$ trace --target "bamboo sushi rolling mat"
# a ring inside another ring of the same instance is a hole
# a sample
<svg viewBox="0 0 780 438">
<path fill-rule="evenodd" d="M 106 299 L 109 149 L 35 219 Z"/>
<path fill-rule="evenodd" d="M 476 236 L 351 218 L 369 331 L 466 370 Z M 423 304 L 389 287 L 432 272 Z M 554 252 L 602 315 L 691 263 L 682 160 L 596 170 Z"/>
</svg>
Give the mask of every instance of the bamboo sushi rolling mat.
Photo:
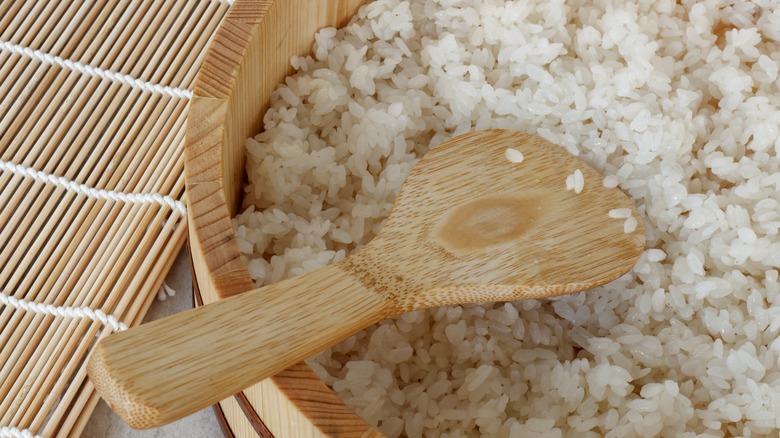
<svg viewBox="0 0 780 438">
<path fill-rule="evenodd" d="M 79 436 L 98 400 L 85 371 L 85 360 L 97 339 L 140 323 L 184 241 L 186 232 L 183 168 L 184 129 L 191 88 L 210 41 L 232 0 L 134 0 L 120 1 L 0 0 L 0 437 Z"/>
</svg>

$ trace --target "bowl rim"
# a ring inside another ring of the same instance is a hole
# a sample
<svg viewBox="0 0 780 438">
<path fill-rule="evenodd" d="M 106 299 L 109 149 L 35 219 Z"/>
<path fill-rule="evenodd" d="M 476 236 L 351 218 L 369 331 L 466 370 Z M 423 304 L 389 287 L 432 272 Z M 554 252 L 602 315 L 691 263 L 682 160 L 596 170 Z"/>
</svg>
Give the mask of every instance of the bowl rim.
<svg viewBox="0 0 780 438">
<path fill-rule="evenodd" d="M 209 46 L 196 78 L 188 111 L 185 139 L 185 177 L 188 229 L 188 236 L 194 245 L 194 250 L 203 255 L 209 285 L 219 298 L 225 298 L 252 289 L 254 285 L 250 278 L 247 266 L 240 253 L 237 239 L 233 230 L 224 181 L 225 173 L 223 150 L 229 105 L 239 72 L 251 39 L 251 31 L 260 23 L 270 7 L 271 1 L 254 2 L 238 0 L 229 9 L 219 26 Z M 224 56 L 223 53 L 234 53 L 234 56 Z"/>
<path fill-rule="evenodd" d="M 229 9 L 210 43 L 195 81 L 185 129 L 185 175 L 188 233 L 193 282 L 199 286 L 198 294 L 207 304 L 212 300 L 223 299 L 255 288 L 244 259 L 239 250 L 238 241 L 232 226 L 230 205 L 240 205 L 240 199 L 229 199 L 225 182 L 226 163 L 223 152 L 226 140 L 226 127 L 239 76 L 247 63 L 246 58 L 256 32 L 260 32 L 261 24 L 268 14 L 285 7 L 278 4 L 296 5 L 300 2 L 285 0 L 236 0 Z M 379 437 L 384 436 L 344 404 L 314 373 L 306 364 L 300 364 L 268 379 L 272 384 L 311 426 L 323 436 L 341 437 L 346 436 Z M 263 423 L 257 411 L 246 390 L 236 395 L 235 399 L 259 436 L 273 436 Z M 348 10 L 354 10 L 366 0 L 345 0 L 333 4 L 342 15 Z M 330 14 L 325 20 L 333 20 L 335 14 Z M 245 152 L 240 167 L 244 168 Z M 262 115 L 258 113 L 257 118 L 262 122 Z M 307 385 L 309 390 L 302 390 Z"/>
</svg>

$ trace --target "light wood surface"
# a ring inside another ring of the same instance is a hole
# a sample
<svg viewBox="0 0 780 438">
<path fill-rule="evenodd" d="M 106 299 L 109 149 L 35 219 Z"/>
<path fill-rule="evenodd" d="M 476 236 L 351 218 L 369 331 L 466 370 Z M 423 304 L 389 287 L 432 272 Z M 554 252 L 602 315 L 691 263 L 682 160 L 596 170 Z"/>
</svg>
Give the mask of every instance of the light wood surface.
<svg viewBox="0 0 780 438">
<path fill-rule="evenodd" d="M 389 218 L 376 238 L 357 253 L 336 264 L 106 338 L 100 342 L 90 360 L 89 373 L 96 388 L 118 414 L 134 427 L 145 428 L 169 422 L 206 406 L 297 363 L 377 321 L 406 311 L 465 303 L 541 298 L 589 289 L 620 277 L 632 267 L 644 248 L 644 230 L 641 226 L 631 233 L 624 233 L 622 220 L 609 218 L 610 209 L 629 209 L 638 222 L 642 222 L 629 199 L 620 190 L 604 188 L 600 174 L 562 148 L 530 134 L 491 129 L 462 135 L 437 146 L 417 164 L 401 189 Z M 582 194 L 566 190 L 566 177 L 579 169 L 586 179 Z M 509 162 L 504 154 L 509 147 L 520 150 L 526 158 L 520 163 Z"/>
</svg>

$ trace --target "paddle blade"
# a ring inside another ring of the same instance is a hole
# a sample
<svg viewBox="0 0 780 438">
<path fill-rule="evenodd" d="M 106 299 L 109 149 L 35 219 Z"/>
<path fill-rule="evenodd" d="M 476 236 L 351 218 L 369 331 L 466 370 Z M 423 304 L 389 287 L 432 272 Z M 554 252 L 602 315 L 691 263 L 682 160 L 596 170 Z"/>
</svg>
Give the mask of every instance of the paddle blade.
<svg viewBox="0 0 780 438">
<path fill-rule="evenodd" d="M 379 236 L 350 263 L 369 271 L 371 266 L 381 266 L 386 273 L 379 283 L 387 283 L 388 294 L 400 299 L 406 309 L 473 301 L 489 301 L 547 296 L 587 289 L 618 278 L 632 267 L 645 246 L 643 223 L 631 201 L 620 189 L 604 187 L 602 175 L 561 147 L 529 134 L 500 130 L 474 132 L 453 138 L 430 151 L 412 171 L 397 199 L 394 209 Z M 582 190 L 567 190 L 567 179 L 576 186 L 576 174 L 581 174 Z M 393 276 L 408 286 L 395 289 Z M 438 294 L 422 293 L 427 290 L 439 290 Z"/>
</svg>

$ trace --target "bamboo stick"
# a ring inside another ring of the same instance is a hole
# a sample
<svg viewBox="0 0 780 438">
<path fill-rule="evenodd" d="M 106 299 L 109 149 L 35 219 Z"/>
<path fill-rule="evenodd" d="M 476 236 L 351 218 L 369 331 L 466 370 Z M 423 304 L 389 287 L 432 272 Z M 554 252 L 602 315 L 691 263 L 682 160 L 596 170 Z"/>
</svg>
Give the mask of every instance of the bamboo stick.
<svg viewBox="0 0 780 438">
<path fill-rule="evenodd" d="M 146 282 L 150 281 L 154 281 L 155 277 L 160 279 L 156 281 L 161 283 L 162 279 L 158 276 L 150 275 L 144 275 L 142 276 L 137 276 L 133 277 L 133 281 L 142 281 Z M 169 267 L 178 251 L 178 246 L 176 246 L 176 251 L 170 251 L 168 266 Z M 185 224 L 181 222 L 178 228 L 180 234 L 183 238 L 183 234 L 186 228 Z M 153 266 L 156 266 L 156 269 L 163 269 L 162 265 L 153 263 Z M 150 303 L 153 296 L 148 296 L 146 306 Z M 80 373 L 81 375 L 83 371 L 83 367 Z M 128 297 L 125 294 L 124 297 Z M 135 300 L 136 302 L 139 300 Z"/>
<path fill-rule="evenodd" d="M 70 431 L 75 423 L 78 415 L 68 415 L 69 412 L 78 413 L 82 411 L 90 399 L 95 396 L 94 389 L 86 379 L 86 368 L 81 366 L 72 378 L 73 383 L 69 385 L 66 391 L 62 393 L 62 399 L 55 410 L 52 413 L 52 418 L 57 420 L 53 425 L 54 431 L 51 431 L 48 425 L 44 430 L 44 435 L 54 435 L 56 430 L 58 436 L 70 436 Z"/>
<path fill-rule="evenodd" d="M 95 132 L 100 119 L 106 116 L 108 108 L 112 105 L 116 105 L 119 99 L 115 99 L 109 92 L 112 88 L 120 87 L 120 85 L 95 78 L 91 80 L 96 86 L 94 93 L 84 95 L 83 110 L 70 112 L 74 123 L 62 127 L 60 144 L 69 145 L 84 145 L 84 147 L 71 147 L 63 148 L 56 145 L 48 145 L 55 151 L 51 154 L 56 158 L 46 164 L 49 172 L 86 184 L 83 177 L 80 181 L 78 175 L 85 159 L 77 158 L 83 154 L 95 152 L 89 149 L 94 146 L 92 138 L 97 135 Z"/>
<path fill-rule="evenodd" d="M 187 103 L 179 101 L 169 101 L 172 114 L 168 117 L 159 117 L 154 122 L 150 129 L 158 135 L 146 137 L 144 144 L 146 150 L 153 152 L 144 157 L 140 157 L 140 162 L 131 163 L 131 165 L 148 165 L 147 163 L 152 162 L 165 163 L 159 155 L 165 153 L 166 149 L 160 148 L 159 144 L 174 144 L 166 141 L 171 132 L 171 130 L 177 121 L 181 122 L 184 118 L 183 113 Z M 143 183 L 137 178 L 131 178 L 131 184 L 138 187 L 142 191 L 163 191 L 160 187 L 153 184 Z M 163 175 L 163 166 L 157 166 L 153 171 L 154 177 L 146 180 L 153 183 Z"/>
<path fill-rule="evenodd" d="M 184 19 L 179 21 L 180 28 L 176 40 L 172 42 L 171 46 L 167 53 L 167 62 L 164 68 L 158 68 L 153 80 L 161 83 L 174 84 L 179 87 L 186 87 L 180 77 L 186 74 L 188 70 L 187 66 L 192 64 L 186 61 L 192 56 L 192 48 L 199 38 L 206 36 L 199 32 L 199 27 L 211 20 L 198 20 Z M 195 4 L 196 9 L 191 12 L 192 16 L 204 17 L 208 15 L 208 11 L 212 10 L 216 5 L 211 2 L 205 3 L 201 2 Z M 180 66 L 184 68 L 175 68 L 175 66 Z"/>
<path fill-rule="evenodd" d="M 45 2 L 45 8 L 42 13 L 42 17 L 47 17 L 47 19 L 41 20 L 37 20 L 31 27 L 27 29 L 26 37 L 31 39 L 23 43 L 30 47 L 43 47 L 46 51 L 45 42 L 55 33 L 58 26 L 63 24 L 67 10 L 73 5 L 68 2 Z"/>
<path fill-rule="evenodd" d="M 59 294 L 64 290 L 69 290 L 66 285 L 58 288 L 53 288 L 49 290 L 44 290 L 41 294 L 37 294 L 36 291 L 31 291 L 26 294 L 25 298 L 31 301 L 48 302 L 53 302 L 55 305 L 70 304 L 65 302 L 67 298 L 68 294 Z M 65 282 L 70 281 L 74 278 L 74 274 L 78 275 L 78 269 L 71 269 L 63 279 Z M 106 222 L 98 220 L 84 223 L 90 228 L 97 228 Z M 25 322 L 30 323 L 28 318 L 16 326 L 17 333 L 21 333 L 22 330 L 26 330 L 28 326 Z M 77 252 L 72 260 L 75 265 L 84 260 L 83 252 L 79 253 Z M 8 348 L 4 346 L 0 351 L 0 355 L 9 355 Z M 80 249 L 84 250 L 87 248 L 82 244 L 89 241 L 81 241 Z M 31 314 L 27 313 L 28 317 Z"/>
<path fill-rule="evenodd" d="M 56 188 L 38 183 L 41 188 L 39 193 L 40 199 L 45 199 L 45 203 L 37 202 L 31 210 L 26 210 L 28 217 L 34 218 L 34 222 L 26 229 L 38 231 L 31 234 L 16 233 L 25 238 L 23 245 L 16 245 L 17 248 L 24 249 L 18 253 L 22 256 L 14 270 L 16 274 L 8 280 L 12 285 L 16 283 L 15 277 L 19 277 L 23 271 L 24 275 L 16 287 L 23 290 L 29 289 L 34 279 L 49 274 L 41 271 L 35 267 L 48 263 L 49 258 L 45 257 L 47 251 L 55 248 L 49 244 L 51 240 L 51 233 L 57 228 L 64 228 L 61 219 L 62 210 L 55 210 L 55 214 L 50 214 L 51 209 L 58 204 L 63 193 L 55 197 Z M 44 250 L 44 254 L 39 253 Z"/>
<path fill-rule="evenodd" d="M 69 108 L 68 100 L 76 96 L 99 96 L 100 82 L 77 73 L 51 68 L 47 76 L 57 75 L 60 79 L 51 81 L 55 83 L 53 87 L 44 88 L 38 102 L 52 102 L 52 106 L 40 104 L 30 112 L 30 119 L 25 120 L 23 128 L 28 134 L 24 140 L 19 143 L 17 156 L 14 160 L 45 172 L 64 176 L 70 179 L 73 175 L 66 172 L 60 173 L 52 170 L 61 162 L 53 157 L 54 151 L 63 149 L 57 141 L 46 137 L 47 131 L 58 129 L 54 117 L 58 116 L 63 117 L 69 112 L 77 112 L 81 109 Z M 76 130 L 76 126 L 69 127 Z"/>
<path fill-rule="evenodd" d="M 9 226 L 0 231 L 0 241 L 4 242 L 4 247 L 14 249 L 14 251 L 7 250 L 0 254 L 0 261 L 5 267 L 4 271 L 15 268 L 18 263 L 24 249 L 19 247 L 20 242 L 28 236 L 25 230 L 29 229 L 29 224 L 35 218 L 25 213 L 33 208 L 36 201 L 35 196 L 43 185 L 39 183 L 31 184 L 31 181 L 22 181 L 20 187 L 23 192 L 30 192 L 34 196 L 25 196 L 21 198 L 12 198 L 11 202 L 6 204 L 10 216 L 8 219 Z M 0 274 L 0 284 L 6 283 L 8 279 L 6 275 Z"/>
<path fill-rule="evenodd" d="M 73 41 L 77 35 L 81 39 L 78 28 L 85 23 L 92 23 L 95 21 L 91 18 L 91 14 L 98 14 L 105 9 L 110 8 L 98 8 L 90 7 L 90 4 L 82 1 L 76 2 L 68 2 L 73 9 L 68 10 L 71 15 L 64 17 L 60 20 L 62 23 L 62 30 L 59 31 L 55 29 L 51 32 L 54 42 L 44 49 L 53 54 L 61 55 L 63 48 L 69 42 Z M 89 41 L 89 37 L 84 39 Z"/>
<path fill-rule="evenodd" d="M 64 267 L 68 263 L 68 258 L 64 256 L 68 247 L 74 243 L 73 236 L 77 233 L 78 227 L 69 225 L 64 227 L 59 227 L 59 231 L 66 233 L 63 235 L 54 235 L 52 240 L 57 242 L 48 256 L 50 260 L 55 260 L 56 263 L 52 270 L 45 275 L 40 275 L 34 276 L 35 282 L 29 287 L 33 290 L 47 290 L 52 291 L 57 290 L 52 287 L 53 282 L 62 274 Z M 65 219 L 60 223 L 69 224 L 85 224 L 84 217 L 87 212 L 85 209 L 65 209 Z M 11 315 L 11 308 L 3 309 L 0 321 Z M 66 192 L 66 196 L 75 197 L 75 194 Z M 0 331 L 0 338 L 4 332 Z M 0 327 L 5 327 L 1 323 Z M 64 192 L 64 189 L 58 189 Z"/>
<path fill-rule="evenodd" d="M 47 173 L 58 175 L 69 176 L 63 166 L 69 162 L 71 154 L 79 148 L 63 147 L 72 145 L 68 136 L 69 132 L 76 136 L 79 131 L 78 127 L 84 127 L 77 121 L 80 114 L 85 114 L 95 100 L 94 96 L 102 96 L 101 90 L 108 86 L 97 78 L 90 78 L 75 74 L 64 73 L 58 76 L 61 78 L 60 93 L 52 99 L 53 104 L 48 112 L 41 115 L 39 124 L 43 127 L 33 127 L 39 134 L 36 139 L 31 139 L 29 147 L 30 153 L 39 158 L 31 165 Z"/>
<path fill-rule="evenodd" d="M 143 289 L 148 288 L 155 290 L 159 289 L 163 279 L 160 274 L 168 271 L 181 247 L 181 243 L 186 233 L 186 221 L 180 221 L 175 225 L 171 225 L 170 229 L 156 243 L 156 249 L 162 248 L 157 260 L 149 258 L 142 261 L 141 270 L 149 273 L 145 279 L 133 278 L 129 286 L 136 286 L 135 282 L 139 283 L 138 287 Z M 126 295 L 118 297 L 122 299 L 117 305 L 117 312 L 122 312 L 129 320 L 131 325 L 139 325 L 143 317 L 154 298 L 153 294 L 142 300 L 130 300 Z"/>
<path fill-rule="evenodd" d="M 142 93 L 137 90 L 132 90 L 128 87 L 115 87 L 121 94 L 113 97 L 106 109 L 105 116 L 100 116 L 95 119 L 96 128 L 86 142 L 91 145 L 88 157 L 83 161 L 77 178 L 86 180 L 90 186 L 99 185 L 97 181 L 111 176 L 103 175 L 109 163 L 115 160 L 122 160 L 121 156 L 128 153 L 135 154 L 135 150 L 126 149 L 136 147 L 133 142 L 128 143 L 125 138 L 118 138 L 113 135 L 122 124 L 126 123 L 128 112 L 136 112 L 136 116 L 144 120 L 143 112 L 154 110 L 144 105 L 135 105 L 135 100 L 130 97 L 149 93 Z M 126 144 L 124 152 L 118 155 L 120 146 Z M 133 191 L 125 186 L 119 189 Z M 113 168 L 112 172 L 124 170 Z M 108 102 L 108 98 L 103 100 Z"/>
<path fill-rule="evenodd" d="M 70 294 L 62 298 L 65 302 L 62 304 L 71 305 L 75 305 L 80 304 L 87 303 L 89 301 L 83 298 L 79 299 L 74 294 Z M 91 289 L 89 284 L 85 285 L 81 285 L 78 290 L 86 291 L 90 291 Z M 108 246 L 112 244 L 117 244 L 118 242 L 114 240 L 108 240 L 102 243 L 103 245 Z M 113 253 L 105 253 L 103 257 L 110 257 Z M 94 269 L 91 269 L 92 273 L 100 272 Z M 90 263 L 96 263 L 97 261 L 93 259 Z M 141 206 L 136 206 L 136 208 L 144 208 Z M 102 282 L 98 282 L 98 284 L 103 284 Z M 102 228 L 106 228 L 105 226 Z"/>
<path fill-rule="evenodd" d="M 88 45 L 81 44 L 86 41 L 80 38 L 78 47 L 73 50 L 68 56 L 83 63 L 88 63 L 104 69 L 110 70 L 115 59 L 106 57 L 107 52 L 113 47 L 123 43 L 116 40 L 126 29 L 134 29 L 135 24 L 129 21 L 137 17 L 137 9 L 142 3 L 125 1 L 118 4 L 105 19 L 98 28 L 98 32 L 94 34 Z"/>
<path fill-rule="evenodd" d="M 46 376 L 46 380 L 38 397 L 34 402 L 35 409 L 30 409 L 26 417 L 22 419 L 22 422 L 28 423 L 28 427 L 35 429 L 40 429 L 45 421 L 45 416 L 38 414 L 40 412 L 50 412 L 57 402 L 60 394 L 67 386 L 75 373 L 75 368 L 78 367 L 83 357 L 87 355 L 90 347 L 90 343 L 82 342 L 74 337 L 68 339 L 68 342 L 75 343 L 77 347 L 76 353 L 69 357 L 61 354 L 61 361 L 68 360 L 65 365 L 55 364 L 50 368 L 55 369 L 63 369 L 59 374 L 50 373 Z M 84 335 L 89 338 L 94 338 L 101 329 L 100 324 L 94 322 L 89 325 L 89 329 Z M 45 399 L 40 400 L 41 396 Z"/>
<path fill-rule="evenodd" d="M 27 58 L 6 50 L 0 50 L 0 77 L 6 79 L 0 82 L 0 111 L 3 116 L 0 120 L 0 139 L 4 132 L 3 125 L 8 125 L 8 122 L 1 122 L 8 117 L 8 112 L 15 107 L 17 98 L 24 90 L 26 83 L 22 81 L 18 81 L 16 77 L 21 71 L 15 67 L 20 63 L 26 64 L 31 61 Z M 4 142 L 0 140 L 0 151 L 4 150 Z M 0 158 L 8 156 L 0 153 Z"/>
<path fill-rule="evenodd" d="M 22 17 L 22 20 L 12 20 L 6 32 L 3 33 L 2 40 L 20 41 L 22 37 L 19 33 L 21 28 L 22 32 L 24 32 L 34 23 L 35 19 L 40 16 L 42 8 L 46 6 L 44 2 L 29 1 L 24 4 L 25 8 L 16 17 Z"/>
<path fill-rule="evenodd" d="M 184 194 L 184 180 L 182 175 L 174 170 L 183 166 L 184 144 L 186 121 L 186 117 L 183 116 L 174 120 L 172 125 L 163 141 L 168 141 L 177 148 L 166 149 L 166 151 L 160 162 L 166 167 L 159 166 L 163 169 L 159 178 L 154 180 L 156 184 L 150 187 L 150 190 L 156 190 L 180 194 Z"/>
<path fill-rule="evenodd" d="M 5 395 L 0 402 L 0 412 L 6 413 L 0 417 L 0 424 L 10 424 L 11 417 L 15 413 L 29 389 L 25 378 L 33 367 L 28 367 L 28 359 L 38 347 L 38 343 L 45 334 L 45 330 L 30 330 L 24 337 L 20 336 L 13 353 L 0 371 L 0 376 L 3 376 L 0 385 L 0 393 Z M 49 316 L 36 315 L 37 323 L 34 327 L 41 327 L 46 319 L 54 319 Z"/>
<path fill-rule="evenodd" d="M 129 271 L 119 268 L 121 269 L 116 269 L 111 273 L 115 275 L 120 275 L 128 276 Z M 72 352 L 68 352 L 65 354 L 60 354 L 60 356 L 68 356 L 73 353 Z M 65 339 L 70 339 L 74 338 L 71 336 L 67 336 L 66 334 Z M 97 303 L 93 303 L 94 306 Z M 61 338 L 59 342 L 62 342 Z M 119 265 L 114 265 L 117 266 Z M 150 277 L 145 277 L 148 278 Z"/>
<path fill-rule="evenodd" d="M 14 331 L 16 339 L 3 346 L 0 352 L 0 361 L 18 362 L 25 342 L 30 342 L 32 335 L 31 327 L 35 325 L 29 325 L 31 313 L 27 313 L 26 317 L 17 326 Z M 60 305 L 64 304 L 69 305 L 73 303 L 67 302 L 67 294 L 63 294 L 61 299 L 52 298 L 53 294 L 56 298 L 56 294 L 63 289 L 58 290 L 44 291 L 42 292 L 48 296 L 38 297 L 36 291 L 30 291 L 25 298 L 31 301 L 52 302 L 56 305 Z M 5 366 L 0 372 L 0 380 L 10 380 L 16 375 Z M 92 228 L 103 228 L 106 222 L 92 222 Z M 13 283 L 8 284 L 13 288 Z M 0 389 L 0 393 L 5 392 Z"/>
<path fill-rule="evenodd" d="M 37 86 L 46 74 L 46 69 L 40 69 L 37 61 L 15 54 L 11 56 L 19 58 L 18 63 L 25 67 L 21 69 L 14 69 L 7 77 L 5 82 L 12 85 L 7 99 L 2 102 L 3 107 L 8 108 L 0 121 L 0 147 L 11 144 L 18 132 L 18 127 L 29 117 L 29 113 L 37 102 L 30 102 L 31 94 L 37 90 Z M 16 131 L 12 128 L 16 126 Z"/>
<path fill-rule="evenodd" d="M 81 394 L 90 394 L 82 404 L 81 402 L 82 409 L 78 411 L 81 414 L 77 417 L 72 416 L 68 418 L 68 422 L 62 426 L 61 432 L 62 436 L 81 436 L 90 418 L 90 414 L 95 408 L 100 398 L 94 390 L 89 380 L 84 383 L 84 389 Z"/>
<path fill-rule="evenodd" d="M 153 18 L 151 32 L 136 32 L 128 36 L 128 41 L 127 45 L 121 46 L 121 51 L 116 52 L 116 56 L 125 60 L 125 70 L 131 75 L 146 81 L 151 81 L 151 78 L 143 73 L 150 56 L 153 56 L 165 46 L 162 43 L 167 34 L 172 33 L 172 25 L 180 12 L 186 5 L 180 4 L 173 2 L 159 3 L 160 9 L 154 11 L 150 9 L 148 12 Z M 142 50 L 134 50 L 139 47 Z"/>
<path fill-rule="evenodd" d="M 21 9 L 25 6 L 25 2 L 13 1 L 8 1 L 0 4 L 0 29 L 4 29 L 8 30 L 13 24 Z M 4 38 L 4 34 L 0 33 L 0 38 Z"/>
<path fill-rule="evenodd" d="M 13 357 L 12 360 L 18 363 L 24 363 L 35 362 L 36 358 L 31 356 L 31 351 L 34 351 L 30 347 L 41 343 L 39 338 L 30 339 L 30 333 L 35 334 L 40 333 L 40 325 L 31 327 L 32 330 L 27 330 L 26 334 L 28 334 L 27 338 L 20 341 L 19 346 L 27 345 L 21 353 L 21 357 Z M 98 285 L 98 289 L 107 284 L 111 284 L 104 269 L 92 269 L 88 281 L 89 285 L 79 289 L 90 291 L 89 295 L 94 297 L 96 292 L 93 286 Z M 30 370 L 23 368 L 15 368 L 11 378 L 15 381 L 20 383 L 15 384 L 14 388 L 18 387 L 21 383 L 29 374 Z M 116 259 L 117 253 L 106 253 L 103 257 L 108 256 L 111 264 L 111 258 Z M 0 387 L 0 393 L 4 393 L 8 392 L 8 387 Z M 113 263 L 113 266 L 125 266 L 121 263 Z M 0 411 L 7 407 L 0 404 Z M 115 236 L 111 243 L 121 236 Z M 14 390 L 12 387 L 11 391 L 13 394 Z M 21 348 L 16 348 L 17 352 Z M 23 393 L 22 397 L 27 395 Z"/>
<path fill-rule="evenodd" d="M 74 330 L 68 330 L 67 325 L 89 324 L 88 322 L 75 320 L 69 321 L 52 317 L 47 317 L 47 323 L 36 327 L 41 337 L 39 345 L 33 347 L 33 354 L 25 365 L 16 381 L 17 386 L 23 383 L 24 392 L 17 395 L 15 407 L 8 412 L 8 420 L 0 420 L 7 424 L 17 424 L 25 427 L 29 426 L 31 414 L 25 414 L 32 410 L 39 410 L 39 406 L 31 406 L 43 391 L 42 387 L 47 375 L 54 376 L 55 374 L 46 371 L 63 368 L 55 366 L 64 359 L 68 359 L 66 355 L 61 354 L 62 346 L 57 342 L 53 342 L 52 338 L 57 334 L 63 334 Z M 70 340 L 76 340 L 76 337 L 69 337 Z"/>
<path fill-rule="evenodd" d="M 172 68 L 170 58 L 175 57 L 176 53 L 172 53 L 177 40 L 183 36 L 181 28 L 186 25 L 193 10 L 198 6 L 198 2 L 191 2 L 181 5 L 181 9 L 172 11 L 170 15 L 166 17 L 164 25 L 168 31 L 155 33 L 146 44 L 147 52 L 141 58 L 137 64 L 138 71 L 136 75 L 152 82 L 159 83 L 164 73 Z M 150 52 L 147 50 L 152 47 L 158 48 Z"/>
</svg>

